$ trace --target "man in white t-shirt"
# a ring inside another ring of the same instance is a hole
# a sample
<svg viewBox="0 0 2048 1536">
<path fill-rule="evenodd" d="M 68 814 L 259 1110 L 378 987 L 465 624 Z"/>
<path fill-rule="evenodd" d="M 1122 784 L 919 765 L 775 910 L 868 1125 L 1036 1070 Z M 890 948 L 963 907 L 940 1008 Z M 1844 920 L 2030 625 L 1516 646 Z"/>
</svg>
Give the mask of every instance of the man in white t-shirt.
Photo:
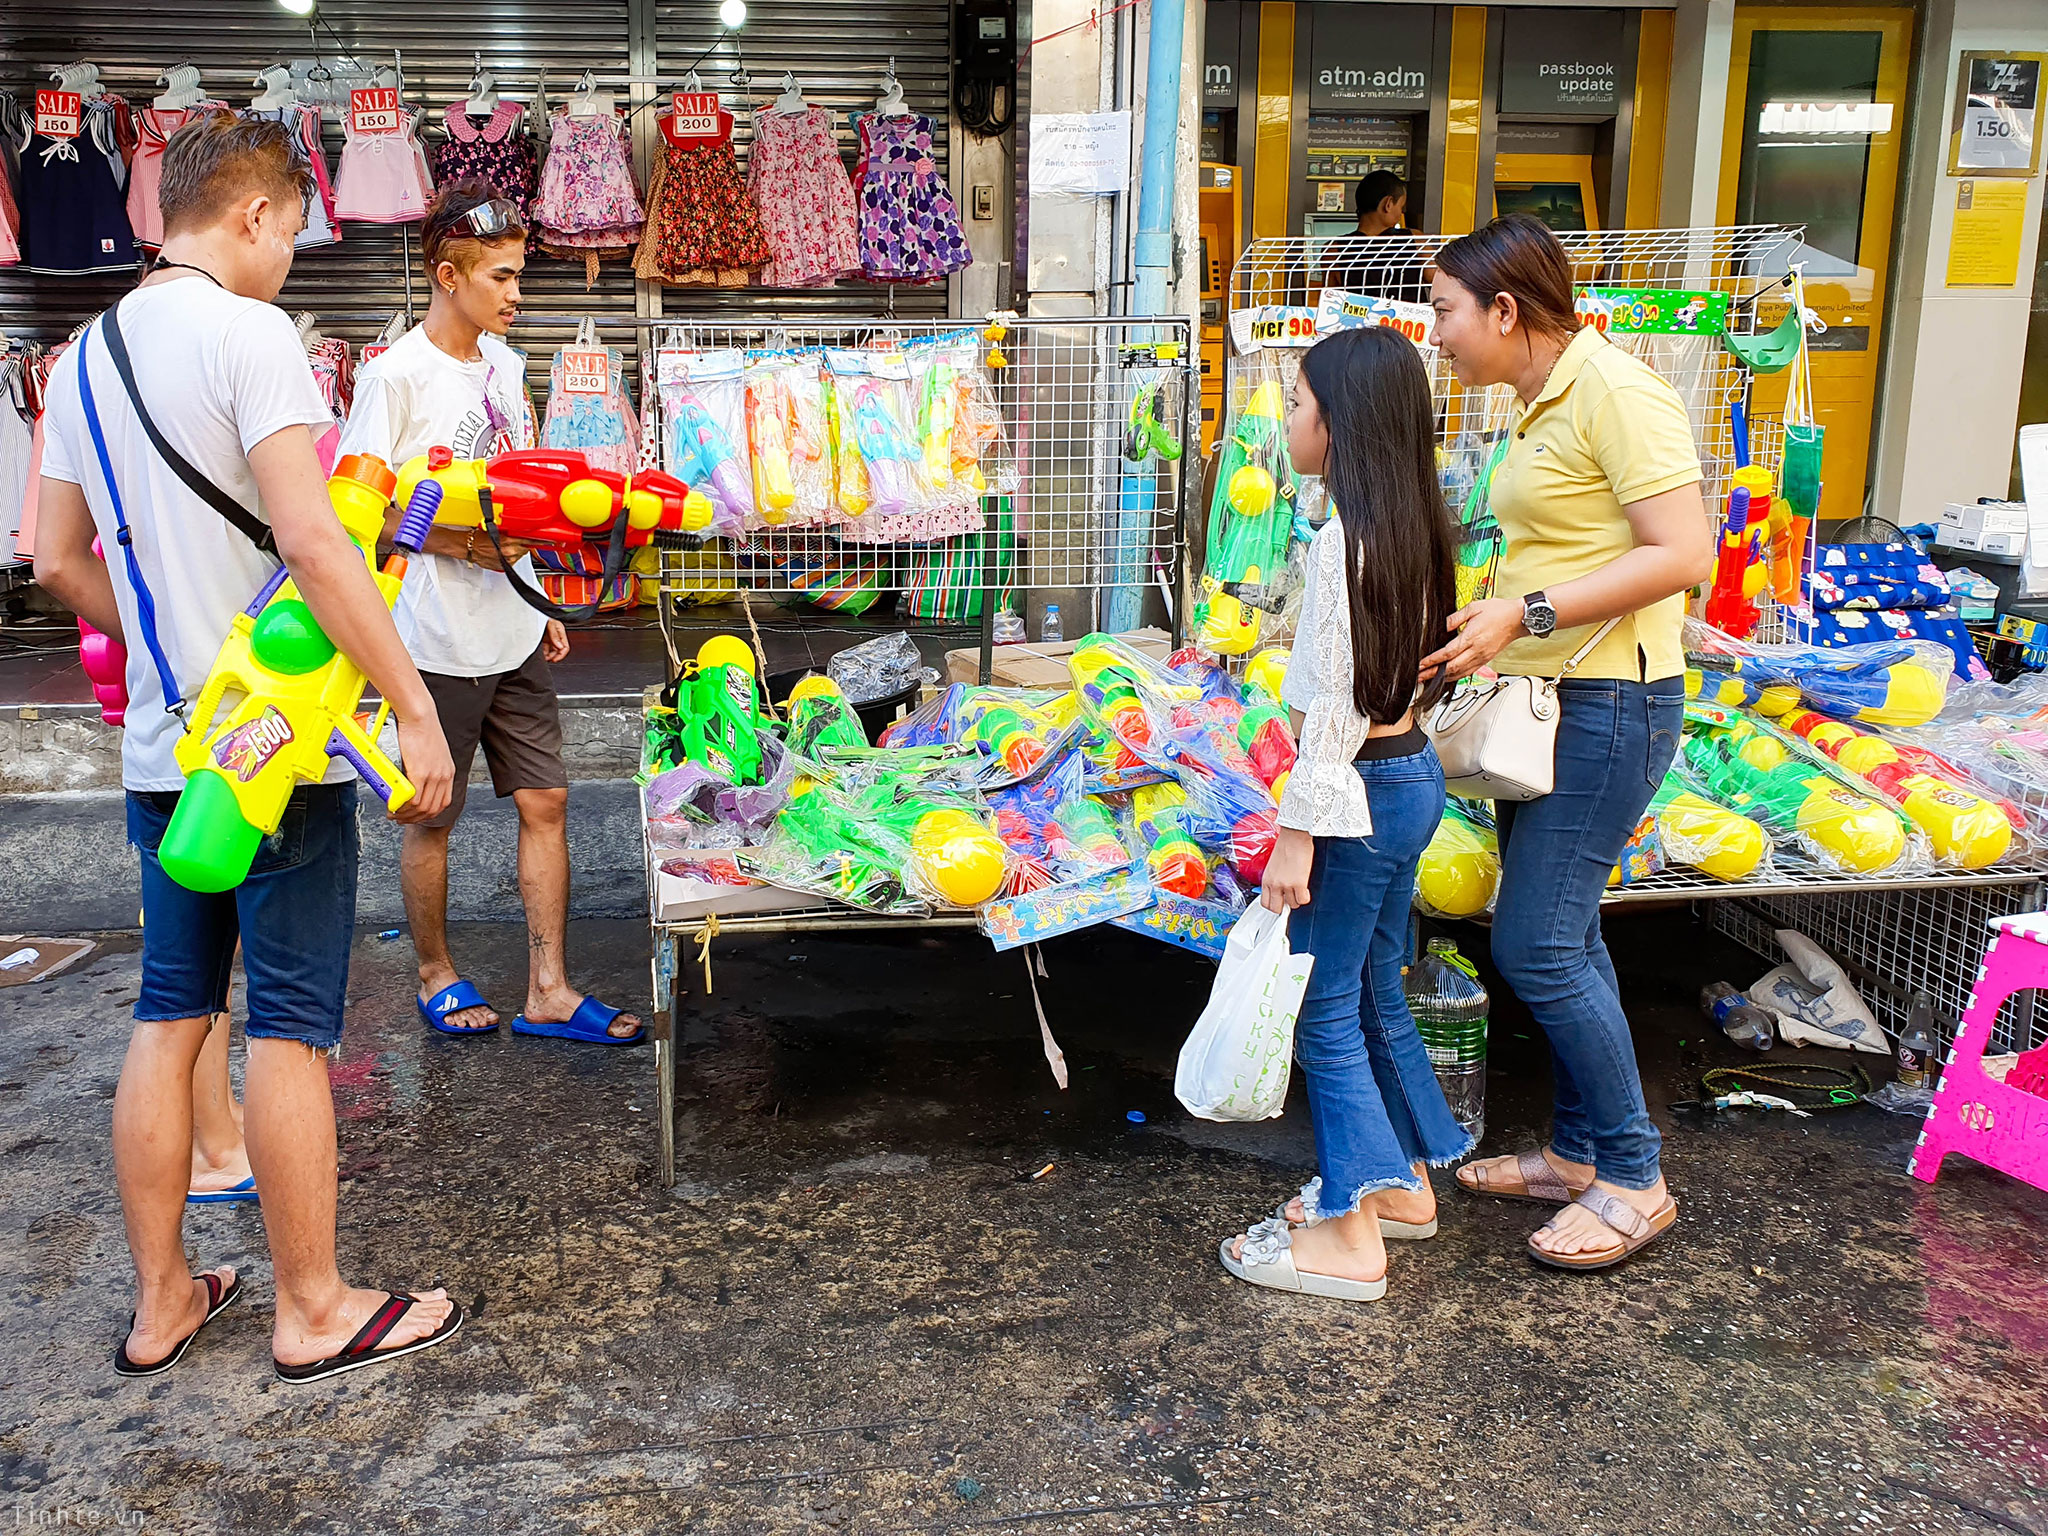
<svg viewBox="0 0 2048 1536">
<path fill-rule="evenodd" d="M 567 783 L 558 707 L 550 666 L 569 652 L 565 626 L 528 606 L 513 586 L 488 535 L 479 530 L 435 529 L 409 570 L 396 611 L 398 625 L 435 701 L 457 770 L 453 796 L 445 812 L 406 827 L 401 860 L 402 887 L 419 969 L 418 1009 L 425 1022 L 442 1033 L 481 1036 L 496 1028 L 500 1016 L 452 961 L 446 929 L 448 838 L 464 804 L 470 765 L 480 744 L 498 797 L 512 796 L 519 820 L 517 865 L 530 936 L 526 997 L 513 1031 L 625 1046 L 645 1038 L 641 1020 L 569 985 L 565 949 L 570 876 L 566 830 Z M 420 228 L 420 242 L 433 293 L 428 315 L 360 373 L 340 452 L 375 454 L 396 466 L 437 446 L 464 460 L 532 446 L 521 359 L 501 338 L 517 315 L 526 230 L 515 206 L 484 181 L 447 182 L 437 191 Z M 522 581 L 534 582 L 526 547 L 506 538 L 503 549 Z"/>
<path fill-rule="evenodd" d="M 247 981 L 246 1136 L 275 1270 L 276 1314 L 271 1347 L 280 1378 L 313 1381 L 440 1343 L 461 1327 L 462 1310 L 440 1290 L 396 1294 L 344 1285 L 335 1262 L 336 1133 L 327 1066 L 341 1031 L 354 918 L 357 852 L 354 773 L 338 761 L 323 784 L 300 786 L 241 886 L 220 895 L 191 892 L 167 877 L 156 855 L 185 782 L 172 753 L 183 726 L 166 701 L 197 696 L 233 620 L 283 561 L 322 629 L 391 702 L 415 799 L 397 819 L 434 815 L 449 799 L 454 772 L 428 691 L 406 654 L 362 555 L 334 514 L 309 430 L 330 419 L 290 319 L 271 304 L 288 273 L 311 179 L 283 125 L 218 114 L 183 128 L 165 148 L 160 196 L 166 238 L 157 268 L 64 356 L 51 375 L 35 572 L 46 589 L 128 648 L 123 766 L 129 836 L 140 852 L 143 901 L 142 985 L 113 1111 L 114 1162 L 140 1291 L 133 1322 L 114 1360 L 120 1375 L 153 1375 L 177 1363 L 203 1325 L 241 1291 L 232 1267 L 190 1275 L 180 1234 L 189 1170 L 194 1062 L 226 997 L 239 937 Z M 162 441 L 153 439 L 123 380 L 107 326 L 117 318 L 135 389 Z"/>
</svg>

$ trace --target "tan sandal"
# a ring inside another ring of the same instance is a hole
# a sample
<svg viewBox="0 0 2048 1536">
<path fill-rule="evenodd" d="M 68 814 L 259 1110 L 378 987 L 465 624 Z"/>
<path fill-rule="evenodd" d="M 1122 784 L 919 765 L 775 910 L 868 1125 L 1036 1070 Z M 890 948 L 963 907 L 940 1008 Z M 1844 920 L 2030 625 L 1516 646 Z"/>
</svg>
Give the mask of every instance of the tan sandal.
<svg viewBox="0 0 2048 1536">
<path fill-rule="evenodd" d="M 1515 1170 L 1520 1185 L 1491 1182 L 1498 1176 L 1482 1164 L 1470 1162 L 1456 1170 L 1457 1183 L 1467 1191 L 1492 1197 L 1555 1206 L 1572 1203 L 1590 1184 L 1573 1186 L 1561 1177 L 1540 1148 L 1530 1148 L 1517 1155 Z M 1475 1176 L 1469 1181 L 1463 1176 L 1469 1171 Z"/>
<path fill-rule="evenodd" d="M 1568 1255 L 1553 1254 L 1537 1246 L 1532 1235 L 1528 1251 L 1537 1262 L 1556 1268 L 1577 1271 L 1601 1270 L 1620 1264 L 1664 1232 L 1676 1221 L 1676 1204 L 1668 1195 L 1660 1208 L 1646 1216 L 1621 1196 L 1591 1187 L 1571 1202 L 1585 1208 L 1616 1236 L 1617 1241 L 1611 1246 Z M 1538 1233 L 1557 1226 L 1555 1216 Z"/>
</svg>

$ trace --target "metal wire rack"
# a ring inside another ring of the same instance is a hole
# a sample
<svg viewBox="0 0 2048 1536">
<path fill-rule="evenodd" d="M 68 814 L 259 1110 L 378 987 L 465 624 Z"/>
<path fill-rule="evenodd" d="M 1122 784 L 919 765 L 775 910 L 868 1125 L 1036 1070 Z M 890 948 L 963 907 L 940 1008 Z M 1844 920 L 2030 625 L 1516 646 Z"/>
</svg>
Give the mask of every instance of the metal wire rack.
<svg viewBox="0 0 2048 1536">
<path fill-rule="evenodd" d="M 1572 260 L 1575 283 L 1605 289 L 1674 289 L 1729 294 L 1728 328 L 1740 336 L 1756 329 L 1757 299 L 1783 283 L 1788 263 L 1801 248 L 1803 225 L 1755 225 L 1680 229 L 1559 232 L 1558 239 Z M 1233 312 L 1277 306 L 1314 306 L 1326 285 L 1426 304 L 1435 253 L 1453 236 L 1347 236 L 1259 240 L 1248 246 L 1231 273 L 1230 301 Z M 1647 361 L 1679 391 L 1691 416 L 1704 474 L 1703 494 L 1712 507 L 1724 493 L 1736 461 L 1729 407 L 1746 396 L 1747 372 L 1716 338 L 1612 332 L 1613 340 Z M 1518 406 L 1509 387 L 1463 391 L 1446 363 L 1431 348 L 1432 386 L 1452 475 L 1463 462 L 1483 459 L 1483 448 L 1511 425 Z M 1750 459 L 1775 468 L 1781 449 L 1781 423 L 1750 420 Z M 1231 373 L 1242 371 L 1242 358 L 1232 358 Z M 1242 391 L 1229 391 L 1234 406 Z"/>
<path fill-rule="evenodd" d="M 1191 468 L 1193 347 L 1190 322 L 1178 317 L 1038 319 L 1004 318 L 1001 338 L 990 337 L 991 386 L 1002 424 L 1002 452 L 1014 467 L 1014 491 L 981 499 L 982 529 L 1003 546 L 983 566 L 1007 565 L 1006 587 L 1085 590 L 1114 586 L 1160 586 L 1171 598 Z M 815 572 L 828 571 L 834 585 L 897 592 L 930 577 L 944 541 L 873 542 L 846 536 L 831 525 L 768 529 L 694 549 L 663 548 L 658 579 L 663 600 L 719 593 L 804 594 L 816 592 Z M 659 326 L 651 338 L 654 350 L 841 348 L 872 350 L 981 327 L 959 321 L 839 322 L 788 318 L 736 324 L 686 322 Z M 1134 464 L 1123 456 L 1134 396 L 1150 387 L 1153 414 L 1173 448 Z M 658 392 L 643 389 L 645 440 L 667 442 Z"/>
<path fill-rule="evenodd" d="M 1952 880 L 1938 887 L 1888 889 L 1865 881 L 1852 891 L 1784 893 L 1705 902 L 1702 914 L 1711 927 L 1776 963 L 1785 959 L 1772 933 L 1786 927 L 1804 934 L 1845 965 L 1871 1012 L 1894 1037 L 1906 1023 L 1916 993 L 1926 993 L 1941 1016 L 1944 1048 L 1952 1043 L 1954 1024 L 1969 1002 L 1995 918 L 2042 909 L 2046 893 L 2040 876 L 2015 882 L 1966 884 Z M 2022 991 L 2003 1005 L 1988 1049 L 1994 1053 L 2029 1050 L 2048 1043 L 2048 1017 L 2033 991 Z"/>
</svg>

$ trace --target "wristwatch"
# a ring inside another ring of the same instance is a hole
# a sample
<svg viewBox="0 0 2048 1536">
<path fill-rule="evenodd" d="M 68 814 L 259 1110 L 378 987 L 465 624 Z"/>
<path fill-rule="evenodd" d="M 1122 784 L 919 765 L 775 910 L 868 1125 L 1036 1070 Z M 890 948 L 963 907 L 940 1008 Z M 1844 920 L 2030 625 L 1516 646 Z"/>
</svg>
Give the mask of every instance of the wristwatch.
<svg viewBox="0 0 2048 1536">
<path fill-rule="evenodd" d="M 1545 594 L 1541 590 L 1523 596 L 1523 626 L 1529 635 L 1535 638 L 1545 638 L 1552 634 L 1557 626 L 1559 616 Z"/>
</svg>

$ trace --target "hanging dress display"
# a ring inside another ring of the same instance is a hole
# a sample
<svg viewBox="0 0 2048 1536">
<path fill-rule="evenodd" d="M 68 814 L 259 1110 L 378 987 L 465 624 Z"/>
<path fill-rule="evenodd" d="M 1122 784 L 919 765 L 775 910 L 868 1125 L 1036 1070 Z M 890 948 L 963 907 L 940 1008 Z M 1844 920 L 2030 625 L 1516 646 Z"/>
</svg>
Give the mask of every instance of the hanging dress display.
<svg viewBox="0 0 2048 1536">
<path fill-rule="evenodd" d="M 794 288 L 829 286 L 840 278 L 861 275 L 857 204 L 851 181 L 839 153 L 830 109 L 814 106 L 793 114 L 764 109 L 754 113 L 754 139 L 749 151 L 748 186 L 757 207 L 771 256 L 757 280 L 765 287 Z"/>
<path fill-rule="evenodd" d="M 860 202 L 860 255 L 864 275 L 878 282 L 936 282 L 969 264 L 970 257 L 954 201 L 933 160 L 932 121 L 923 115 L 885 116 L 870 112 L 859 119 L 860 158 L 856 173 Z"/>
<path fill-rule="evenodd" d="M 648 200 L 648 221 L 633 268 L 637 275 L 675 286 L 746 287 L 772 255 L 757 210 L 743 183 L 731 143 L 732 113 L 717 111 L 717 131 L 709 135 L 677 137 L 672 114 L 661 119 L 663 155 L 656 163 Z"/>
<path fill-rule="evenodd" d="M 187 108 L 143 108 L 135 113 L 137 144 L 128 169 L 126 209 L 136 243 L 151 253 L 163 244 L 161 213 L 158 200 L 163 152 L 171 136 L 192 121 L 215 112 L 229 110 L 224 102 L 206 101 Z"/>
<path fill-rule="evenodd" d="M 644 215 L 627 156 L 625 118 L 616 111 L 593 115 L 575 115 L 565 107 L 552 114 L 549 146 L 534 207 L 534 219 L 541 232 L 541 250 L 554 257 L 585 262 L 587 282 L 594 282 L 599 261 L 631 258 L 643 235 Z"/>
<path fill-rule="evenodd" d="M 433 186 L 417 136 L 417 114 L 401 109 L 398 131 L 358 133 L 351 113 L 343 116 L 345 140 L 337 182 L 336 215 L 340 220 L 390 224 L 422 219 Z"/>
<path fill-rule="evenodd" d="M 541 426 L 541 447 L 581 451 L 593 467 L 627 475 L 636 469 L 640 454 L 640 427 L 623 385 L 624 359 L 621 350 L 596 344 L 593 336 L 582 336 L 557 352 L 552 365 L 547 410 Z M 601 355 L 605 367 L 573 374 L 568 366 L 571 353 L 583 353 L 582 363 Z M 601 381 L 605 387 L 600 391 L 589 386 Z"/>
<path fill-rule="evenodd" d="M 524 110 L 519 102 L 501 100 L 489 116 L 470 115 L 464 102 L 450 103 L 443 116 L 448 138 L 435 149 L 434 169 L 437 180 L 443 183 L 462 178 L 478 178 L 490 184 L 503 197 L 514 204 L 531 228 L 533 204 L 540 176 L 530 136 L 519 127 Z"/>
<path fill-rule="evenodd" d="M 329 176 L 322 140 L 321 111 L 317 104 L 301 103 L 272 109 L 248 108 L 239 115 L 248 120 L 283 121 L 291 131 L 294 155 L 311 170 L 315 181 L 315 192 L 308 201 L 305 226 L 293 243 L 296 251 L 339 243 L 343 237 L 338 216 L 335 190 Z"/>
<path fill-rule="evenodd" d="M 20 158 L 21 252 L 24 269 L 48 275 L 83 275 L 133 268 L 140 260 L 123 197 L 126 169 L 119 145 L 126 104 L 113 97 L 100 97 L 84 104 L 77 137 L 49 137 L 29 129 Z"/>
</svg>

